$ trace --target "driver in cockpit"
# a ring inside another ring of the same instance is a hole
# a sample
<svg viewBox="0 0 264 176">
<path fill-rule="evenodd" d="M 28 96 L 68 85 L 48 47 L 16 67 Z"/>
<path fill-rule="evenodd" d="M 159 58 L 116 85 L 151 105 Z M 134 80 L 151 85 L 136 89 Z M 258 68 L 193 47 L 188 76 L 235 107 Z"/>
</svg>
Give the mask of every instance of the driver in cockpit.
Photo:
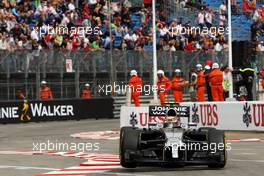
<svg viewBox="0 0 264 176">
<path fill-rule="evenodd" d="M 171 108 L 171 109 L 168 110 L 165 118 L 164 125 L 165 128 L 179 128 L 181 126 L 181 122 L 180 117 L 177 116 L 177 114 L 176 110 Z"/>
</svg>

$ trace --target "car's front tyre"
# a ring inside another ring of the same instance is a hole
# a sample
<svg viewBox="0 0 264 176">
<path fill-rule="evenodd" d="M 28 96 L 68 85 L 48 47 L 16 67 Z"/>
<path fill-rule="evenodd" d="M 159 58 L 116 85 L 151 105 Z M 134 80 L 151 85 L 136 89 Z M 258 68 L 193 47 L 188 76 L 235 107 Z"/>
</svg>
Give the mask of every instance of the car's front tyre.
<svg viewBox="0 0 264 176">
<path fill-rule="evenodd" d="M 135 129 L 132 127 L 123 127 L 121 128 L 120 137 L 120 163 L 122 167 L 129 168 L 134 168 L 138 165 L 134 162 L 128 160 L 130 159 L 126 152 L 128 150 L 133 151 L 137 151 L 138 147 L 139 135 L 139 131 Z"/>
</svg>

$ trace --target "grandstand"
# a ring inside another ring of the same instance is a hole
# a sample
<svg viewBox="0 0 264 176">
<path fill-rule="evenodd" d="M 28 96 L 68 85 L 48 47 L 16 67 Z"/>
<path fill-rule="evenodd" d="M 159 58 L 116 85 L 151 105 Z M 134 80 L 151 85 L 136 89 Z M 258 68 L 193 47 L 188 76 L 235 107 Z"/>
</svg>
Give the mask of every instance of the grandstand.
<svg viewBox="0 0 264 176">
<path fill-rule="evenodd" d="M 232 17 L 232 40 L 235 41 L 250 41 L 251 39 L 251 26 L 253 22 L 252 19 L 248 18 L 241 12 L 242 6 L 242 0 L 237 0 L 236 2 L 240 9 L 240 13 L 238 14 L 233 14 Z M 205 3 L 216 10 L 217 10 L 220 5 L 223 2 L 219 0 L 204 0 Z M 257 0 L 257 8 L 261 7 L 264 3 L 264 1 L 260 0 Z"/>
<path fill-rule="evenodd" d="M 98 91 L 98 84 L 110 84 L 114 81 L 126 83 L 128 79 L 128 72 L 132 69 L 137 69 L 143 78 L 145 83 L 151 83 L 153 77 L 149 72 L 152 68 L 151 53 L 153 49 L 152 38 L 151 8 L 143 5 L 144 0 L 135 0 L 123 1 L 113 0 L 111 6 L 102 1 L 96 4 L 88 4 L 81 0 L 77 1 L 62 0 L 58 1 L 44 1 L 40 4 L 25 0 L 24 3 L 10 4 L 6 1 L 1 1 L 0 20 L 0 47 L 1 51 L 0 72 L 0 99 L 16 99 L 16 92 L 22 88 L 29 99 L 38 99 L 39 84 L 42 79 L 46 80 L 53 90 L 55 98 L 68 98 L 79 97 L 84 83 L 89 82 L 92 86 L 93 96 L 102 96 Z M 213 8 L 217 16 L 220 0 L 205 0 L 192 5 L 182 6 L 181 1 L 169 0 L 157 0 L 157 41 L 159 69 L 164 69 L 168 75 L 172 76 L 174 67 L 182 68 L 187 80 L 189 69 L 198 63 L 202 63 L 207 59 L 227 64 L 227 40 L 224 35 L 216 39 L 211 36 L 188 36 L 180 35 L 175 38 L 166 32 L 173 25 L 179 25 L 185 27 L 198 26 L 196 19 L 201 7 Z M 63 24 L 68 27 L 99 26 L 102 32 L 98 35 L 66 35 L 50 35 L 45 28 L 40 28 L 43 36 L 33 30 L 35 26 L 59 25 Z M 233 40 L 248 40 L 250 33 L 248 27 L 252 24 L 243 14 L 236 16 L 232 16 L 233 26 Z M 216 52 L 215 46 L 218 42 L 222 44 L 222 52 Z M 217 17 L 213 24 L 218 26 Z M 40 15 L 44 10 L 48 15 Z M 111 18 L 111 25 L 109 21 L 109 14 Z M 24 9 L 29 9 L 26 13 Z M 192 46 L 186 49 L 188 45 Z M 125 3 L 120 5 L 119 2 Z M 241 1 L 237 2 L 241 5 Z M 191 48 L 191 51 L 186 50 Z"/>
</svg>

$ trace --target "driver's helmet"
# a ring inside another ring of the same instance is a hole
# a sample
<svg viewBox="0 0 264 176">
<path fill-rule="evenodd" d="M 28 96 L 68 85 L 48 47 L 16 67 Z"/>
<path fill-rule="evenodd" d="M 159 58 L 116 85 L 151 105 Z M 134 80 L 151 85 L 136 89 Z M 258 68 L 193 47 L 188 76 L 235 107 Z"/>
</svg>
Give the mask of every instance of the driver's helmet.
<svg viewBox="0 0 264 176">
<path fill-rule="evenodd" d="M 178 117 L 177 116 L 176 110 L 174 109 L 169 109 L 167 112 L 166 117 L 164 123 L 164 127 L 169 128 L 179 127 L 180 125 L 180 118 Z"/>
</svg>

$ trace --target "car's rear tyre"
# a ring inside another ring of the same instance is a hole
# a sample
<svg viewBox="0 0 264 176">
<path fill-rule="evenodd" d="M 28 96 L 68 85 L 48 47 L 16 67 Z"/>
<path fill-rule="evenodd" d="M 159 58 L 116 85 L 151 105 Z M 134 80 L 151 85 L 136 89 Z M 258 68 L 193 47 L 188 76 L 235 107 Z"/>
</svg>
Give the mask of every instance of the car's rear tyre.
<svg viewBox="0 0 264 176">
<path fill-rule="evenodd" d="M 216 152 L 220 153 L 219 154 L 219 155 L 215 157 L 216 163 L 209 164 L 208 167 L 213 168 L 224 168 L 226 164 L 227 157 L 226 144 L 224 131 L 213 129 L 215 130 L 210 129 L 208 132 L 208 138 L 210 146 L 213 143 L 216 147 Z M 223 148 L 221 147 L 220 149 L 220 146 L 224 146 Z"/>
<path fill-rule="evenodd" d="M 125 154 L 126 156 L 126 150 L 135 151 L 137 151 L 138 147 L 139 135 L 139 131 L 135 129 L 132 127 L 123 127 L 121 128 L 120 137 L 120 163 L 122 167 L 129 168 L 134 168 L 138 165 L 135 162 L 127 160 Z"/>
</svg>

